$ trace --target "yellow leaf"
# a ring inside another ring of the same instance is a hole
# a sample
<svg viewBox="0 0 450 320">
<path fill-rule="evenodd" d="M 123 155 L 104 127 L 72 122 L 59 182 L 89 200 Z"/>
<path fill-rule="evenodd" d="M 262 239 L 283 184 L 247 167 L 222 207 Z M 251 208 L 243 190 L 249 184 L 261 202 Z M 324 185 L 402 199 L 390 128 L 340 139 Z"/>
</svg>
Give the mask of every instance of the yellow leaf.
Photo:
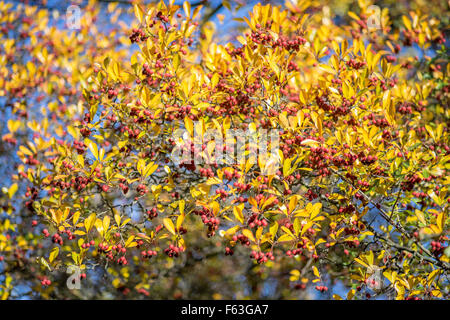
<svg viewBox="0 0 450 320">
<path fill-rule="evenodd" d="M 437 289 L 433 290 L 432 291 L 432 295 L 436 297 L 441 298 L 443 296 L 441 291 Z"/>
<path fill-rule="evenodd" d="M 89 149 L 92 153 L 96 160 L 100 159 L 99 158 L 98 149 L 97 145 L 88 139 L 87 138 L 85 144 L 87 145 Z"/>
<path fill-rule="evenodd" d="M 322 207 L 322 205 L 320 202 L 313 204 L 310 210 L 308 210 L 310 214 L 310 218 L 311 220 L 313 219 L 319 214 Z"/>
<path fill-rule="evenodd" d="M 16 132 L 19 128 L 21 123 L 20 121 L 16 121 L 11 119 L 9 121 L 8 119 L 7 126 L 11 133 L 12 133 Z"/>
<path fill-rule="evenodd" d="M 353 259 L 360 264 L 365 267 L 369 267 L 368 266 L 365 262 L 358 258 Z"/>
<path fill-rule="evenodd" d="M 431 126 L 426 124 L 425 127 L 425 128 L 433 140 L 436 141 L 436 138 L 435 133 L 432 127 Z"/>
<path fill-rule="evenodd" d="M 299 196 L 295 195 L 290 198 L 288 209 L 289 207 L 289 213 L 292 213 L 296 207 L 298 202 L 298 197 Z"/>
<path fill-rule="evenodd" d="M 427 223 L 424 216 L 423 212 L 419 211 L 421 210 L 416 209 L 415 212 L 415 214 L 419 220 L 421 222 L 425 225 L 427 225 Z"/>
<path fill-rule="evenodd" d="M 316 266 L 314 266 L 312 267 L 314 275 L 318 278 L 320 278 L 320 274 Z"/>
<path fill-rule="evenodd" d="M 186 130 L 187 130 L 191 137 L 193 136 L 193 129 L 194 127 L 193 122 L 190 118 L 186 116 L 184 120 Z"/>
<path fill-rule="evenodd" d="M 261 209 L 263 210 L 266 207 L 273 203 L 276 199 L 277 198 L 273 196 L 268 198 L 264 201 L 264 202 Z"/>
<path fill-rule="evenodd" d="M 235 234 L 240 228 L 240 226 L 235 226 L 229 229 L 225 232 L 225 236 L 231 236 Z"/>
<path fill-rule="evenodd" d="M 295 237 L 291 231 L 291 230 L 284 226 L 281 226 L 281 228 L 285 233 L 289 235 L 294 239 L 295 239 Z"/>
<path fill-rule="evenodd" d="M 241 223 L 245 222 L 244 221 L 244 217 L 242 212 L 244 207 L 244 205 L 243 203 L 238 206 L 233 207 L 233 213 L 237 220 Z"/>
<path fill-rule="evenodd" d="M 191 14 L 191 7 L 189 2 L 187 1 L 186 0 L 183 4 L 183 8 L 187 18 L 190 18 Z"/>
<path fill-rule="evenodd" d="M 289 126 L 289 122 L 286 115 L 286 112 L 282 112 L 284 113 L 280 113 L 279 118 L 280 121 L 282 126 L 286 128 L 290 127 Z"/>
<path fill-rule="evenodd" d="M 8 190 L 8 195 L 11 200 L 12 198 L 18 189 L 18 187 L 17 183 L 14 183 Z"/>
<path fill-rule="evenodd" d="M 347 296 L 347 300 L 351 300 L 353 297 L 356 291 L 354 290 L 356 289 L 352 289 L 348 292 Z"/>
<path fill-rule="evenodd" d="M 88 233 L 93 226 L 94 226 L 96 218 L 96 214 L 94 213 L 92 213 L 89 217 L 85 219 L 84 224 L 86 230 Z"/>
<path fill-rule="evenodd" d="M 433 270 L 430 274 L 429 274 L 427 278 L 428 286 L 430 286 L 434 279 L 440 272 L 442 270 L 438 269 Z"/>
<path fill-rule="evenodd" d="M 178 70 L 179 67 L 181 62 L 181 58 L 179 54 L 174 54 L 172 62 L 173 62 L 173 66 L 175 70 Z"/>
<path fill-rule="evenodd" d="M 136 238 L 135 237 L 134 235 L 131 235 L 127 240 L 125 243 L 125 247 L 133 247 L 138 243 L 132 241 Z"/>
<path fill-rule="evenodd" d="M 410 20 L 405 16 L 402 16 L 402 19 L 403 23 L 408 30 L 411 30 L 412 28 Z"/>
<path fill-rule="evenodd" d="M 296 239 L 292 237 L 292 236 L 288 234 L 284 234 L 282 235 L 278 238 L 278 242 L 283 242 L 292 241 Z"/>
<path fill-rule="evenodd" d="M 348 11 L 348 15 L 352 18 L 356 20 L 359 20 L 360 19 L 354 12 L 350 11 Z"/>
<path fill-rule="evenodd" d="M 312 139 L 306 139 L 301 142 L 301 145 L 314 146 L 320 145 L 321 144 L 317 141 Z"/>
<path fill-rule="evenodd" d="M 104 231 L 102 220 L 98 219 L 96 219 L 95 224 L 95 226 L 97 230 L 102 237 L 104 237 L 105 232 Z"/>
<path fill-rule="evenodd" d="M 158 168 L 158 164 L 152 162 L 147 165 L 145 170 L 144 177 L 145 178 L 149 176 L 154 173 L 157 169 Z"/>
<path fill-rule="evenodd" d="M 313 226 L 313 222 L 311 221 L 307 222 L 307 223 L 303 225 L 301 233 L 301 236 L 303 236 L 303 235 L 309 228 Z"/>
<path fill-rule="evenodd" d="M 134 12 L 136 17 L 141 24 L 143 20 L 144 13 L 142 9 L 139 5 L 135 4 L 134 7 Z"/>
<path fill-rule="evenodd" d="M 293 269 L 290 273 L 291 275 L 289 279 L 291 281 L 298 281 L 301 274 L 299 270 Z"/>
<path fill-rule="evenodd" d="M 288 158 L 287 160 L 286 158 L 283 164 L 283 174 L 285 177 L 289 175 L 289 172 L 291 168 L 291 159 Z"/>
<path fill-rule="evenodd" d="M 179 210 L 182 215 L 184 215 L 185 203 L 185 199 L 184 201 L 183 199 L 179 201 Z"/>
<path fill-rule="evenodd" d="M 258 241 L 260 240 L 262 235 L 263 227 L 259 227 L 256 232 L 255 235 L 255 236 Z"/>
<path fill-rule="evenodd" d="M 321 64 L 319 65 L 319 69 L 320 69 L 328 73 L 335 74 L 336 74 L 336 70 L 335 70 L 329 66 L 325 64 Z"/>
<path fill-rule="evenodd" d="M 184 220 L 185 216 L 184 212 L 183 214 L 182 212 L 178 217 L 176 222 L 176 226 L 178 230 L 179 230 L 179 229 L 181 226 Z"/>
<path fill-rule="evenodd" d="M 72 218 L 72 221 L 73 225 L 76 225 L 78 221 L 81 214 L 81 213 L 82 212 L 79 211 L 75 212 Z"/>
<path fill-rule="evenodd" d="M 294 226 L 293 224 L 294 231 L 296 236 L 298 236 L 298 235 L 301 230 L 301 223 L 299 218 L 296 218 L 294 221 Z"/>
<path fill-rule="evenodd" d="M 49 258 L 49 262 L 52 263 L 58 255 L 59 253 L 59 248 L 57 247 L 55 247 L 51 250 Z"/>
<path fill-rule="evenodd" d="M 219 81 L 219 75 L 218 73 L 214 73 L 213 77 L 211 79 L 211 87 L 214 88 L 215 88 Z"/>
<path fill-rule="evenodd" d="M 279 226 L 277 222 L 273 222 L 275 223 L 270 227 L 269 231 L 271 235 L 273 241 L 273 239 L 274 239 L 276 235 L 278 230 L 278 226 Z"/>
<path fill-rule="evenodd" d="M 175 232 L 175 228 L 173 223 L 171 219 L 168 218 L 164 218 L 163 221 L 163 223 L 165 227 L 168 231 L 174 235 L 176 234 Z"/>
<path fill-rule="evenodd" d="M 242 229 L 242 234 L 248 238 L 253 242 L 256 242 L 254 237 L 252 231 L 251 231 L 248 229 L 244 229 L 243 231 Z"/>
<path fill-rule="evenodd" d="M 118 226 L 120 227 L 121 217 L 117 211 L 116 211 L 114 215 L 114 218 L 117 225 Z"/>
<path fill-rule="evenodd" d="M 437 218 L 437 227 L 438 227 L 440 232 L 442 232 L 444 230 L 445 222 L 446 218 L 445 220 L 445 214 L 446 213 L 443 212 L 439 213 L 439 214 Z"/>
<path fill-rule="evenodd" d="M 104 233 L 106 233 L 109 227 L 110 223 L 110 216 L 106 216 L 103 218 L 103 222 L 102 222 Z"/>
</svg>

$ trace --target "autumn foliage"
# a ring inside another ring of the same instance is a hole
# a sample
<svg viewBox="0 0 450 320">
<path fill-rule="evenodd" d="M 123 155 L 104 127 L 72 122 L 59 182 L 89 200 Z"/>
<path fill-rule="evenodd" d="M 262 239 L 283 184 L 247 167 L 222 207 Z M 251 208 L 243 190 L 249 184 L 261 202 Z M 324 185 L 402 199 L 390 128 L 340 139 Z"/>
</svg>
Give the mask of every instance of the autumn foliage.
<svg viewBox="0 0 450 320">
<path fill-rule="evenodd" d="M 450 150 L 449 145 L 449 58 L 444 30 L 448 30 L 448 14 L 415 4 L 412 10 L 389 12 L 390 3 L 376 11 L 367 0 L 353 3 L 338 22 L 330 16 L 336 2 L 288 1 L 282 6 L 256 4 L 243 18 L 237 18 L 238 27 L 226 37 L 220 32 L 220 22 L 204 19 L 207 9 L 200 5 L 160 3 L 102 7 L 94 0 L 82 10 L 80 31 L 56 25 L 49 9 L 0 1 L 0 99 L 2 122 L 2 193 L 0 197 L 0 297 L 8 300 L 23 296 L 34 298 L 243 298 L 247 297 L 365 299 L 380 297 L 402 299 L 448 299 L 450 262 L 448 231 Z M 242 144 L 245 160 L 233 156 L 226 162 L 215 159 L 218 138 L 194 144 L 192 138 L 214 129 L 218 137 L 230 129 L 255 132 L 262 129 L 278 132 L 277 169 L 266 175 L 267 159 L 255 159 L 249 141 Z M 183 148 L 202 161 L 176 162 L 173 153 Z M 112 22 L 107 29 L 95 24 L 104 9 Z M 71 289 L 66 278 L 76 283 L 79 276 L 80 288 Z M 132 22 L 120 19 L 125 14 L 132 15 Z M 224 10 L 234 9 L 225 0 Z"/>
</svg>

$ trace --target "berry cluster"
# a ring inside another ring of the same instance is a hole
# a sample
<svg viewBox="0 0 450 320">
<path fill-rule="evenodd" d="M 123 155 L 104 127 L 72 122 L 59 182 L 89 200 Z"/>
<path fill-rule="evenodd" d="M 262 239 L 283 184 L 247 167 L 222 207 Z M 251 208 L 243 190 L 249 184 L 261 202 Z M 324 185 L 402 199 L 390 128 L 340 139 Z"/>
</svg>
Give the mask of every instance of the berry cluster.
<svg viewBox="0 0 450 320">
<path fill-rule="evenodd" d="M 242 244 L 243 245 L 247 246 L 251 245 L 250 244 L 249 238 L 242 234 L 238 234 L 238 235 L 233 236 L 232 240 L 236 243 L 238 242 Z"/>
<path fill-rule="evenodd" d="M 289 257 L 295 257 L 297 255 L 301 255 L 303 253 L 302 249 L 295 249 L 291 250 L 287 250 L 286 252 L 286 255 Z"/>
<path fill-rule="evenodd" d="M 175 228 L 175 232 L 181 235 L 185 234 L 187 233 L 187 229 L 181 226 L 179 228 Z"/>
<path fill-rule="evenodd" d="M 346 227 L 345 226 L 344 231 L 345 235 L 356 235 L 360 234 L 360 232 L 357 228 L 353 227 L 352 228 Z"/>
<path fill-rule="evenodd" d="M 421 192 L 414 191 L 413 190 L 412 195 L 418 198 L 426 198 L 428 195 L 424 192 L 423 191 Z"/>
<path fill-rule="evenodd" d="M 208 227 L 207 234 L 208 237 L 211 237 L 215 235 L 215 231 L 219 228 L 220 220 L 217 218 L 213 217 L 209 218 L 205 215 L 202 215 L 202 222 Z"/>
<path fill-rule="evenodd" d="M 150 258 L 157 255 L 157 252 L 153 250 L 150 250 L 146 251 L 142 251 L 141 254 L 142 258 Z"/>
<path fill-rule="evenodd" d="M 146 213 L 148 217 L 148 219 L 152 220 L 153 219 L 157 217 L 158 215 L 157 209 L 158 208 L 154 207 L 151 209 L 146 210 Z"/>
<path fill-rule="evenodd" d="M 273 48 L 281 47 L 289 51 L 297 51 L 300 49 L 300 45 L 302 45 L 306 43 L 306 39 L 300 36 L 296 36 L 292 39 L 290 39 L 284 35 L 280 35 L 277 40 L 273 44 Z"/>
<path fill-rule="evenodd" d="M 72 178 L 71 183 L 68 187 L 72 187 L 77 191 L 82 191 L 86 189 L 87 185 L 93 181 L 93 178 L 89 178 L 81 176 L 77 176 L 76 178 Z M 60 187 L 63 189 L 64 189 L 64 187 L 61 183 Z"/>
<path fill-rule="evenodd" d="M 42 277 L 44 278 L 41 280 L 41 285 L 44 286 L 50 286 L 52 282 L 46 277 Z"/>
<path fill-rule="evenodd" d="M 265 253 L 261 252 L 252 251 L 250 255 L 250 258 L 255 259 L 258 264 L 261 264 L 266 262 L 270 260 L 274 261 L 274 257 L 272 253 L 273 252 L 268 252 L 264 254 Z"/>
<path fill-rule="evenodd" d="M 43 232 L 44 237 L 46 237 L 46 238 L 50 236 L 50 234 L 48 230 L 47 229 L 43 229 L 42 234 Z"/>
<path fill-rule="evenodd" d="M 328 288 L 325 286 L 317 286 L 314 288 L 322 293 L 328 291 Z"/>
<path fill-rule="evenodd" d="M 225 254 L 226 256 L 230 255 L 230 256 L 234 254 L 234 252 L 230 247 L 226 247 L 225 250 Z"/>
<path fill-rule="evenodd" d="M 269 44 L 272 40 L 273 39 L 271 34 L 267 33 L 263 30 L 260 28 L 257 29 L 259 30 L 253 30 L 250 36 L 253 43 L 258 44 Z"/>
<path fill-rule="evenodd" d="M 57 233 L 53 235 L 52 240 L 53 243 L 58 244 L 62 246 L 63 245 L 63 241 L 62 237 L 58 234 Z"/>
<path fill-rule="evenodd" d="M 355 206 L 352 204 L 349 205 L 344 207 L 340 207 L 338 210 L 338 212 L 343 214 L 346 213 L 346 214 L 353 213 L 355 210 Z"/>
<path fill-rule="evenodd" d="M 220 197 L 222 200 L 226 199 L 228 194 L 226 190 L 224 189 L 216 189 L 215 192 L 218 195 L 220 195 Z"/>
<path fill-rule="evenodd" d="M 92 245 L 92 247 L 95 246 L 95 242 L 96 241 L 92 240 L 89 242 L 83 243 L 81 246 L 81 248 L 85 249 L 89 249 Z M 100 246 L 99 247 L 100 249 Z"/>
<path fill-rule="evenodd" d="M 306 193 L 305 192 L 305 197 L 310 201 L 312 201 L 317 198 L 318 198 L 319 195 L 312 190 L 313 189 L 308 189 Z"/>
<path fill-rule="evenodd" d="M 446 248 L 441 242 L 437 241 L 431 241 L 431 251 L 435 256 L 439 256 L 443 253 Z"/>
<path fill-rule="evenodd" d="M 170 243 L 169 248 L 164 249 L 164 253 L 170 257 L 178 257 L 180 252 L 184 251 L 182 247 L 173 246 L 175 245 L 171 244 Z"/>
<path fill-rule="evenodd" d="M 124 257 L 126 256 L 122 256 L 118 258 L 117 263 L 120 265 L 127 265 L 128 263 L 127 259 Z"/>
<path fill-rule="evenodd" d="M 130 38 L 131 43 L 137 43 L 145 41 L 149 38 L 148 37 L 142 29 L 138 29 L 134 28 L 132 29 L 132 33 L 129 38 Z"/>
<path fill-rule="evenodd" d="M 102 243 L 101 242 L 98 246 L 98 252 L 101 253 L 106 253 L 109 249 L 109 245 Z M 89 244 L 91 245 L 93 242 L 95 246 L 95 242 L 92 241 Z"/>
<path fill-rule="evenodd" d="M 77 152 L 77 153 L 81 155 L 82 154 L 86 151 L 87 146 L 83 143 L 85 142 L 75 140 L 73 143 L 73 147 Z"/>
<path fill-rule="evenodd" d="M 369 155 L 367 156 L 362 153 L 358 155 L 358 157 L 362 164 L 366 165 L 370 165 L 377 161 L 378 159 L 379 158 L 375 155 L 376 156 Z"/>
<path fill-rule="evenodd" d="M 401 183 L 401 187 L 403 191 L 411 191 L 414 187 L 414 185 L 419 183 L 423 180 L 416 174 L 412 175 L 411 175 L 408 177 Z"/>
<path fill-rule="evenodd" d="M 356 69 L 357 70 L 365 66 L 366 64 L 366 62 L 365 61 L 359 62 L 361 61 L 356 61 L 356 60 L 352 58 L 346 62 L 346 65 L 350 68 Z"/>
<path fill-rule="evenodd" d="M 119 186 L 122 190 L 124 194 L 127 194 L 129 190 L 129 186 L 128 186 L 125 184 L 121 182 L 120 184 L 119 182 Z"/>
<path fill-rule="evenodd" d="M 137 187 L 136 191 L 141 195 L 146 195 L 144 194 L 148 193 L 148 191 L 147 187 L 143 184 L 139 184 Z"/>
<path fill-rule="evenodd" d="M 245 57 L 244 52 L 244 47 L 246 46 L 241 46 L 243 47 L 235 48 L 226 47 L 226 50 L 229 55 L 234 58 L 238 57 L 238 56 L 243 58 Z"/>
<path fill-rule="evenodd" d="M 258 214 L 254 213 L 249 218 L 247 223 L 248 223 L 249 228 L 254 228 L 260 226 L 266 227 L 268 224 L 268 222 L 264 219 L 258 219 Z"/>
</svg>

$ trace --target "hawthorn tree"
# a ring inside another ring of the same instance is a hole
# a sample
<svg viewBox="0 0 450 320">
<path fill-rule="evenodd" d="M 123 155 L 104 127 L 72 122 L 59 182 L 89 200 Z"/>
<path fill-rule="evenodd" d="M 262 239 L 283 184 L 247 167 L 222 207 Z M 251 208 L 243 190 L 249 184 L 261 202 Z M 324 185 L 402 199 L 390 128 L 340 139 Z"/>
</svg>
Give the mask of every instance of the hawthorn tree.
<svg viewBox="0 0 450 320">
<path fill-rule="evenodd" d="M 115 2 L 104 8 L 112 22 L 108 28 L 98 28 L 95 21 L 103 14 L 94 0 L 81 10 L 80 30 L 70 30 L 55 23 L 48 9 L 0 2 L 1 62 L 0 94 L 5 127 L 2 138 L 4 184 L 0 220 L 0 296 L 4 299 L 21 297 L 42 298 L 242 298 L 246 297 L 364 299 L 380 297 L 402 299 L 448 299 L 449 291 L 448 207 L 449 161 L 449 69 L 444 30 L 449 18 L 413 3 L 416 10 L 390 16 L 389 3 L 377 10 L 370 1 L 358 1 L 338 24 L 329 14 L 338 5 L 301 1 L 278 6 L 257 4 L 242 18 L 236 36 L 222 41 L 211 18 L 214 10 L 205 19 L 201 4 L 165 2 L 120 7 Z M 261 132 L 277 133 L 278 142 L 263 138 Z M 272 162 L 258 150 L 271 149 Z M 120 19 L 133 13 L 133 22 Z M 229 2 L 220 5 L 232 10 Z"/>
</svg>

